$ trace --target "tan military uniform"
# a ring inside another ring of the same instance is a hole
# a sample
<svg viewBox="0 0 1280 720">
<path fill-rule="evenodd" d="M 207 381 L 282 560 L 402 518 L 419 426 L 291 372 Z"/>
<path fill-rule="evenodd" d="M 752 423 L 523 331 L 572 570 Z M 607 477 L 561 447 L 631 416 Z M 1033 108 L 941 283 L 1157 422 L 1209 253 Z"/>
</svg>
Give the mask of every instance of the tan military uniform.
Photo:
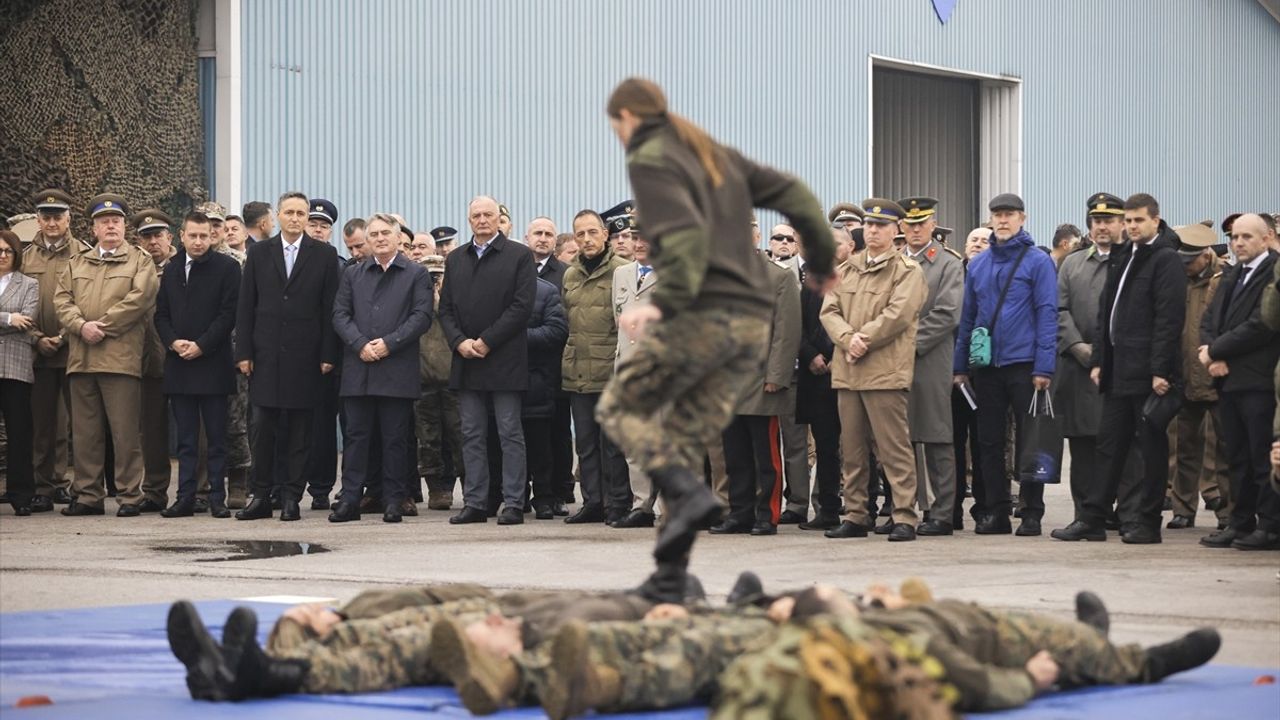
<svg viewBox="0 0 1280 720">
<path fill-rule="evenodd" d="M 837 348 L 831 366 L 832 386 L 837 390 L 841 433 L 843 488 L 847 521 L 869 527 L 872 521 L 866 510 L 869 481 L 869 454 L 874 441 L 877 460 L 881 461 L 893 492 L 893 522 L 915 526 L 917 517 L 913 506 L 917 495 L 915 461 L 910 438 L 907 411 L 916 353 L 915 342 L 917 319 L 927 293 L 924 275 L 918 263 L 890 250 L 884 258 L 870 264 L 867 252 L 858 253 L 838 269 L 840 280 L 836 291 L 825 298 L 819 318 Z M 851 363 L 845 354 L 855 333 L 867 335 L 869 350 L 864 356 Z"/>
<path fill-rule="evenodd" d="M 154 305 L 158 287 L 153 261 L 146 252 L 125 243 L 106 258 L 97 248 L 76 256 L 60 274 L 53 301 L 68 343 L 67 372 L 69 377 L 73 431 L 75 435 L 73 493 L 78 503 L 101 508 L 106 494 L 102 481 L 106 427 L 110 427 L 115 454 L 115 475 L 120 503 L 133 504 L 140 502 L 143 470 L 139 432 L 141 405 L 140 381 L 147 322 Z M 81 329 L 87 321 L 101 321 L 106 338 L 93 346 L 80 337 Z"/>
<path fill-rule="evenodd" d="M 32 389 L 33 449 L 33 462 L 36 491 L 38 495 L 51 496 L 57 488 L 66 488 L 69 399 L 66 378 L 67 345 L 64 340 L 56 352 L 48 357 L 37 352 L 34 365 L 35 379 Z M 72 256 L 84 251 L 84 245 L 69 232 L 63 239 L 51 245 L 40 232 L 23 251 L 22 272 L 38 281 L 40 300 L 33 330 L 38 338 L 61 336 L 62 331 L 53 301 L 59 275 L 68 264 Z"/>
<path fill-rule="evenodd" d="M 151 303 L 145 322 L 145 347 L 142 366 L 141 437 L 143 461 L 145 470 L 142 490 L 145 498 L 163 507 L 167 505 L 171 473 L 169 453 L 169 413 L 163 389 L 163 369 L 166 350 L 156 330 L 154 322 L 155 304 Z M 157 286 L 165 268 L 175 253 L 171 252 L 171 256 L 155 266 Z"/>
</svg>

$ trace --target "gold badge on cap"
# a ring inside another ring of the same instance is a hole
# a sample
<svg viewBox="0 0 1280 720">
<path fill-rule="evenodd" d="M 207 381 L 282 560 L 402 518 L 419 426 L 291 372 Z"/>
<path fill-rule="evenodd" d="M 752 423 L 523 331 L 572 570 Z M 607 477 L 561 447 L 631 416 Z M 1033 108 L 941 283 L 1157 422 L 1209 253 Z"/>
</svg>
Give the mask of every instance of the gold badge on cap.
<svg viewBox="0 0 1280 720">
<path fill-rule="evenodd" d="M 1102 211 L 1106 209 L 1106 203 L 1104 202 L 1100 202 L 1096 204 L 1095 210 L 1100 211 Z"/>
<path fill-rule="evenodd" d="M 873 213 L 880 213 L 881 211 L 881 207 L 879 206 L 875 206 L 871 209 Z"/>
<path fill-rule="evenodd" d="M 46 199 L 46 203 L 54 203 L 56 199 L 52 196 L 48 196 Z"/>
<path fill-rule="evenodd" d="M 147 216 L 144 220 L 144 224 L 149 224 L 153 222 L 153 218 L 149 216 Z"/>
<path fill-rule="evenodd" d="M 318 205 L 316 207 L 315 205 L 314 211 L 318 211 L 322 212 L 323 210 L 322 206 Z"/>
<path fill-rule="evenodd" d="M 103 207 L 108 208 L 114 207 L 113 206 L 113 202 L 109 200 L 105 201 L 104 202 Z"/>
</svg>

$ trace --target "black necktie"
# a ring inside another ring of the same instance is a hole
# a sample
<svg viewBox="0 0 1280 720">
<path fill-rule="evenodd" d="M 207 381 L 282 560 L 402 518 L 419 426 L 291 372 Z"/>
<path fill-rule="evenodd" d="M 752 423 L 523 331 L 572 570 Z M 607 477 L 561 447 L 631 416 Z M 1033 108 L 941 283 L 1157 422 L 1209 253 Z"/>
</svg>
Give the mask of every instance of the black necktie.
<svg viewBox="0 0 1280 720">
<path fill-rule="evenodd" d="M 1236 288 L 1236 292 L 1243 288 L 1247 281 L 1248 276 L 1252 268 L 1245 265 L 1242 269 L 1237 281 Z"/>
</svg>

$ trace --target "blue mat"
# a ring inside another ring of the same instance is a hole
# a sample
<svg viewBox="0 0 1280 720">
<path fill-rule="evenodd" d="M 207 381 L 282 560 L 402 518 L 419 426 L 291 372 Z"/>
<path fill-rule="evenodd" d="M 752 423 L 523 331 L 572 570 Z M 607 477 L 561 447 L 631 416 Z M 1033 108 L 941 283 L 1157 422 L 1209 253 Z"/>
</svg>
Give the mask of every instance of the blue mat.
<svg viewBox="0 0 1280 720">
<path fill-rule="evenodd" d="M 357 715 L 378 720 L 467 717 L 454 692 L 447 688 L 408 688 L 391 692 L 361 695 L 297 696 L 237 704 L 196 703 L 187 697 L 183 669 L 169 651 L 164 629 L 167 605 L 131 606 L 0 614 L 0 713 L 6 717 L 146 720 L 179 717 L 192 720 L 211 718 L 287 718 L 335 720 Z M 1218 717 L 1249 718 L 1280 718 L 1280 685 L 1253 685 L 1257 676 L 1280 674 L 1277 670 L 1220 666 L 1208 666 L 1157 685 L 1099 688 L 1049 695 L 1015 711 L 970 717 L 1009 720 L 1086 719 L 1151 717 L 1172 720 Z M 220 623 L 239 602 L 211 601 L 196 604 L 216 636 L 220 635 Z M 620 715 L 614 717 L 683 720 L 706 717 L 706 708 L 691 707 L 656 713 Z M 247 603 L 259 613 L 263 635 L 286 606 L 272 603 Z M 11 709 L 19 697 L 46 694 L 55 704 L 21 711 Z M 538 709 L 526 708 L 501 712 L 499 718 L 544 718 Z"/>
</svg>

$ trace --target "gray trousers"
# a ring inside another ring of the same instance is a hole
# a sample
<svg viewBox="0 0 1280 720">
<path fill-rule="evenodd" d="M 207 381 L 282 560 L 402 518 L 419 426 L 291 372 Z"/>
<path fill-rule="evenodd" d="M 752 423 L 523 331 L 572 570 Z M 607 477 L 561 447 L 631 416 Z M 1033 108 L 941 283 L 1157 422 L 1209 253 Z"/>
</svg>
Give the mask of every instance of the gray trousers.
<svg viewBox="0 0 1280 720">
<path fill-rule="evenodd" d="M 580 474 L 580 485 L 584 506 L 595 506 L 610 510 L 625 512 L 633 508 L 633 497 L 630 485 L 630 470 L 622 451 L 603 433 L 595 415 L 596 407 L 601 397 L 600 393 L 580 393 L 570 392 L 569 395 Z"/>
<path fill-rule="evenodd" d="M 785 510 L 789 510 L 807 516 L 811 498 L 811 478 L 808 460 L 808 426 L 796 423 L 794 411 L 778 416 L 781 436 L 784 472 L 787 489 Z"/>
<path fill-rule="evenodd" d="M 465 506 L 483 511 L 487 510 L 490 480 L 488 460 L 488 417 L 491 404 L 502 448 L 502 492 L 505 507 L 523 510 L 526 482 L 526 450 L 521 416 L 522 406 L 522 393 L 461 390 L 458 394 L 459 412 L 463 443 L 462 451 L 465 474 L 463 492 Z"/>
<path fill-rule="evenodd" d="M 956 493 L 955 450 L 951 443 L 913 443 L 917 466 L 917 472 L 922 481 L 917 484 L 918 501 L 920 508 L 929 510 L 930 518 L 937 521 L 951 523 Z M 928 498 L 930 493 L 933 497 L 931 503 Z"/>
</svg>

